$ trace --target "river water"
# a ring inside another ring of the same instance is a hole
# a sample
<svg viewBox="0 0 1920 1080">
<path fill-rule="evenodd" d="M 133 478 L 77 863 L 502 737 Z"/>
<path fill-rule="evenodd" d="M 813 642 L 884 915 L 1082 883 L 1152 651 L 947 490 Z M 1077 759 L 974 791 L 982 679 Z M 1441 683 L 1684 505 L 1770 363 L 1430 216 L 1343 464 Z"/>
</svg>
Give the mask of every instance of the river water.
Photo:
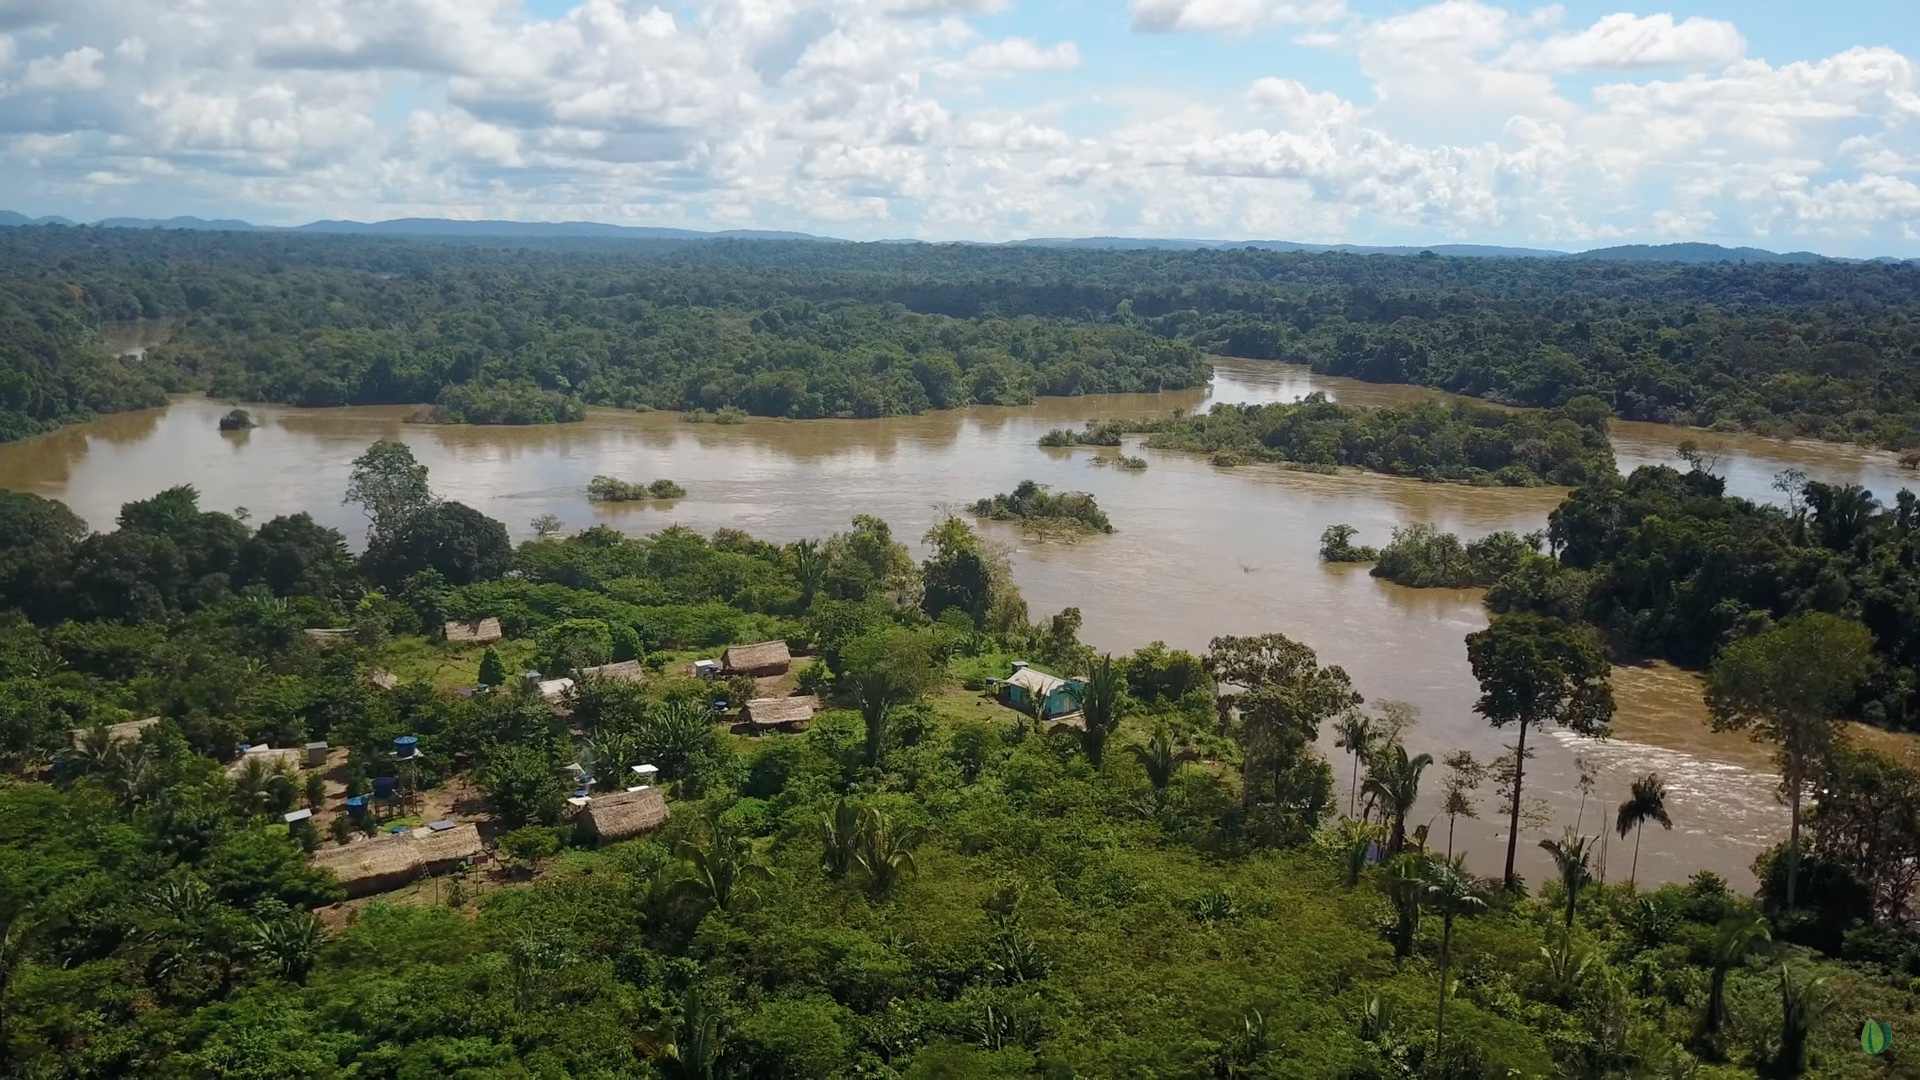
<svg viewBox="0 0 1920 1080">
<path fill-rule="evenodd" d="M 843 530 L 856 513 L 880 515 L 912 543 L 947 511 L 1029 479 L 1096 495 L 1118 532 L 1073 544 L 1030 544 L 1008 525 L 983 528 L 1011 551 L 1016 579 L 1037 618 L 1071 605 L 1084 611 L 1086 641 L 1121 652 L 1155 640 L 1201 652 L 1213 635 L 1283 632 L 1316 648 L 1323 662 L 1342 665 L 1369 700 L 1401 700 L 1420 710 L 1408 744 L 1437 757 L 1461 747 L 1488 761 L 1508 740 L 1470 712 L 1477 692 L 1462 639 L 1487 621 L 1476 590 L 1411 590 L 1372 579 L 1362 567 L 1321 565 L 1316 556 L 1320 531 L 1338 521 L 1358 527 L 1361 542 L 1383 543 L 1393 526 L 1421 520 L 1464 535 L 1542 528 L 1562 489 L 1481 489 L 1348 472 L 1326 475 L 1265 466 L 1218 469 L 1201 456 L 1141 450 L 1151 467 L 1139 473 L 1090 466 L 1091 450 L 1040 450 L 1043 431 L 1092 419 L 1203 408 L 1214 402 L 1288 401 L 1318 389 L 1349 403 L 1378 405 L 1435 395 L 1433 391 L 1324 377 L 1290 366 L 1220 359 L 1211 388 L 1161 394 L 1047 400 L 1026 408 L 975 408 L 884 420 L 750 421 L 741 425 L 686 424 L 674 414 L 593 410 L 582 423 L 530 428 L 406 425 L 411 406 L 312 410 L 250 406 L 259 428 L 229 434 L 215 430 L 226 403 L 183 397 L 167 408 L 114 416 L 0 448 L 0 485 L 63 500 L 97 528 L 110 528 L 120 504 L 181 482 L 196 485 L 206 509 L 246 509 L 254 520 L 305 510 L 359 544 L 366 521 L 341 501 L 351 460 L 377 439 L 403 439 L 430 470 L 435 491 L 503 520 L 520 540 L 538 515 L 555 514 L 570 530 L 601 523 L 640 533 L 679 523 L 706 532 L 725 525 L 781 542 Z M 1554 822 L 1522 836 L 1521 874 L 1538 883 L 1551 872 L 1535 841 L 1576 823 L 1596 833 L 1635 776 L 1657 770 L 1668 784 L 1672 832 L 1648 831 L 1638 860 L 1640 882 L 1681 880 L 1704 868 L 1750 887 L 1752 856 L 1785 833 L 1766 748 L 1707 730 L 1697 676 L 1660 665 L 1617 670 L 1615 737 L 1599 743 L 1554 732 L 1536 742 L 1526 789 L 1551 803 Z M 1614 435 L 1621 467 L 1672 459 L 1682 437 L 1715 454 L 1733 493 L 1769 500 L 1776 473 L 1794 467 L 1817 479 L 1864 484 L 1886 500 L 1908 479 L 1889 454 L 1621 422 Z M 585 485 L 597 473 L 637 481 L 671 477 L 691 493 L 671 503 L 610 507 L 586 502 Z M 1480 872 L 1497 872 L 1505 847 L 1504 818 L 1483 792 L 1480 820 L 1460 821 L 1456 841 Z M 1599 777 L 1583 808 L 1574 755 L 1592 760 Z M 1419 821 L 1437 812 L 1441 769 L 1428 771 Z M 1612 840 L 1609 877 L 1627 874 L 1632 840 Z M 1328 744 L 1344 805 L 1348 760 Z"/>
</svg>

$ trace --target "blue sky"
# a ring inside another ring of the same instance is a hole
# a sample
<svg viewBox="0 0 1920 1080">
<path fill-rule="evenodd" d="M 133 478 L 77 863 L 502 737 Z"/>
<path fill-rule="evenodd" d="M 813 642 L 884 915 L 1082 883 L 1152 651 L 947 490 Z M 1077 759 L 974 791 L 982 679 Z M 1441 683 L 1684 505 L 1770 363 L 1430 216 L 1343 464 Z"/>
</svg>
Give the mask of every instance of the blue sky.
<svg viewBox="0 0 1920 1080">
<path fill-rule="evenodd" d="M 1709 0 L 1651 9 L 1582 0 L 1546 7 L 1477 0 L 723 0 L 655 6 L 647 0 L 263 0 L 211 9 L 193 0 L 12 0 L 0 14 L 0 205 L 37 215 L 238 216 L 270 223 L 422 215 L 796 229 L 854 238 L 1007 239 L 1030 235 L 1166 235 L 1392 243 L 1478 242 L 1564 248 L 1695 239 L 1847 254 L 1920 256 L 1920 18 L 1882 0 L 1825 7 Z"/>
</svg>

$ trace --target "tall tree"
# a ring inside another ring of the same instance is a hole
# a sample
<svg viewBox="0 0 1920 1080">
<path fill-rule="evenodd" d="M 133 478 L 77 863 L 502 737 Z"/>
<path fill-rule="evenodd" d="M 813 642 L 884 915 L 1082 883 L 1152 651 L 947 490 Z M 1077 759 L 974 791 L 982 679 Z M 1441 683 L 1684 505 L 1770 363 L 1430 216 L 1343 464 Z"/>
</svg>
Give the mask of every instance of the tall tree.
<svg viewBox="0 0 1920 1080">
<path fill-rule="evenodd" d="M 460 502 L 437 503 L 409 514 L 401 523 L 380 527 L 371 537 L 362 562 L 370 578 L 391 590 L 398 587 L 416 574 L 435 570 L 447 584 L 459 586 L 501 578 L 511 566 L 513 550 L 505 525 Z"/>
<path fill-rule="evenodd" d="M 1105 746 L 1125 715 L 1126 699 L 1123 679 L 1115 669 L 1112 659 L 1109 654 L 1095 664 L 1084 684 L 1078 684 L 1074 692 L 1082 717 L 1081 739 L 1083 750 L 1090 764 L 1097 770 L 1103 766 Z"/>
<path fill-rule="evenodd" d="M 1790 810 L 1786 904 L 1790 910 L 1796 903 L 1803 798 L 1809 784 L 1834 744 L 1838 713 L 1851 702 L 1866 674 L 1872 647 L 1871 635 L 1862 625 L 1824 613 L 1810 613 L 1785 621 L 1765 633 L 1727 645 L 1710 666 L 1707 699 L 1715 730 L 1745 730 L 1757 740 L 1776 743 L 1783 788 Z"/>
<path fill-rule="evenodd" d="M 415 515 L 428 509 L 437 501 L 428 483 L 428 469 L 417 462 L 408 445 L 399 442 L 381 441 L 373 444 L 354 461 L 343 503 L 358 503 L 371 522 L 369 538 L 394 534 Z"/>
<path fill-rule="evenodd" d="M 1239 715 L 1233 730 L 1243 752 L 1242 796 L 1251 820 L 1274 841 L 1286 840 L 1315 828 L 1333 787 L 1329 768 L 1313 749 L 1322 723 L 1363 701 L 1340 666 L 1321 667 L 1313 650 L 1278 633 L 1253 637 L 1219 637 L 1212 640 L 1204 667 L 1222 685 L 1221 709 L 1227 716 Z"/>
<path fill-rule="evenodd" d="M 1474 795 L 1486 777 L 1487 770 L 1468 750 L 1460 750 L 1449 754 L 1443 761 L 1448 772 L 1443 781 L 1443 811 L 1449 817 L 1448 850 L 1447 856 L 1450 860 L 1453 856 L 1455 823 L 1459 817 L 1477 818 Z"/>
<path fill-rule="evenodd" d="M 817 543 L 810 539 L 803 539 L 792 546 L 795 576 L 802 592 L 800 606 L 803 611 L 809 610 L 823 582 L 825 573 L 825 562 Z"/>
<path fill-rule="evenodd" d="M 1605 735 L 1614 707 L 1609 680 L 1610 666 L 1592 633 L 1556 619 L 1527 614 L 1497 616 L 1487 629 L 1466 637 L 1469 661 L 1483 691 L 1474 708 L 1496 728 L 1518 726 L 1511 794 L 1509 837 L 1503 880 L 1505 888 L 1512 889 L 1520 826 L 1522 785 L 1528 729 L 1554 722 L 1583 735 Z"/>
<path fill-rule="evenodd" d="M 1171 730 L 1163 723 L 1156 726 L 1145 746 L 1135 744 L 1128 747 L 1145 772 L 1153 791 L 1154 809 L 1156 813 L 1164 809 L 1168 789 L 1181 764 L 1174 746 Z"/>
<path fill-rule="evenodd" d="M 1582 888 L 1592 881 L 1589 864 L 1591 848 L 1595 838 L 1575 835 L 1570 831 L 1562 840 L 1541 839 L 1539 845 L 1554 861 L 1565 896 L 1564 925 L 1570 929 L 1575 917 L 1578 897 Z"/>
<path fill-rule="evenodd" d="M 1757 915 L 1740 915 L 1723 920 L 1718 926 L 1709 948 L 1710 976 L 1709 993 L 1701 1025 L 1702 1032 L 1710 1038 L 1718 1034 L 1726 1022 L 1728 1013 L 1725 994 L 1726 983 L 1729 972 L 1757 948 L 1770 940 L 1770 930 L 1765 918 Z"/>
<path fill-rule="evenodd" d="M 1359 786 L 1359 771 L 1362 763 L 1372 751 L 1378 733 L 1371 717 L 1357 710 L 1352 710 L 1335 719 L 1336 747 L 1346 751 L 1352 758 L 1352 774 L 1350 784 L 1349 817 L 1355 816 Z"/>
<path fill-rule="evenodd" d="M 1629 889 L 1633 889 L 1637 878 L 1637 861 L 1640 845 L 1640 835 L 1646 821 L 1654 820 L 1670 831 L 1672 823 L 1666 808 L 1667 792 L 1657 773 L 1650 773 L 1633 781 L 1628 798 L 1620 804 L 1616 817 L 1616 830 L 1623 840 L 1631 830 L 1635 835 L 1635 848 L 1630 870 Z"/>
<path fill-rule="evenodd" d="M 1431 864 L 1424 898 L 1427 908 L 1442 918 L 1442 931 L 1439 980 L 1440 984 L 1436 1034 L 1436 1056 L 1444 1058 L 1444 1023 L 1451 962 L 1451 941 L 1455 922 L 1458 918 L 1476 913 L 1487 906 L 1476 881 L 1465 871 L 1463 855 L 1455 859 Z"/>
<path fill-rule="evenodd" d="M 938 681 L 939 675 L 934 666 L 932 651 L 924 633 L 898 628 L 873 632 L 848 642 L 841 650 L 846 676 L 861 713 L 866 732 L 865 755 L 868 766 L 878 767 L 884 753 L 887 729 L 895 709 L 917 702 Z"/>
<path fill-rule="evenodd" d="M 1390 858 L 1401 853 L 1406 841 L 1406 822 L 1417 801 L 1420 777 L 1432 761 L 1431 755 L 1423 753 L 1410 758 L 1404 746 L 1396 742 L 1374 753 L 1365 787 L 1370 803 L 1378 803 L 1391 824 L 1386 854 Z"/>
</svg>

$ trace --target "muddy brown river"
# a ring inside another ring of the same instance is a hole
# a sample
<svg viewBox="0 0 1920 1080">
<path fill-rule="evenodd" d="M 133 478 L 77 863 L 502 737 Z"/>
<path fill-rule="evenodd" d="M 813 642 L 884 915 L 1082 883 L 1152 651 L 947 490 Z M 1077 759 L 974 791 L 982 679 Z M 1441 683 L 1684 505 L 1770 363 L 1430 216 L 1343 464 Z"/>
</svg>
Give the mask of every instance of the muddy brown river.
<svg viewBox="0 0 1920 1080">
<path fill-rule="evenodd" d="M 246 508 L 254 520 L 302 510 L 360 540 L 366 521 L 341 501 L 351 460 L 377 439 L 403 439 L 430 469 L 435 490 L 503 520 L 522 539 L 536 516 L 554 513 L 571 529 L 602 523 L 642 533 L 676 522 L 705 532 L 727 525 L 776 542 L 827 535 L 861 512 L 883 517 L 912 542 L 946 511 L 1028 479 L 1094 494 L 1119 531 L 1075 544 L 1028 544 L 1012 527 L 984 526 L 1012 550 L 1015 575 L 1036 617 L 1073 605 L 1084 611 L 1087 640 L 1101 649 L 1128 650 L 1156 639 L 1199 652 L 1213 635 L 1285 632 L 1346 669 L 1368 699 L 1409 701 L 1421 714 L 1407 741 L 1417 753 L 1467 748 L 1486 761 L 1508 740 L 1470 712 L 1477 692 L 1462 639 L 1487 621 L 1476 590 L 1412 590 L 1373 580 L 1362 567 L 1320 565 L 1317 539 L 1328 523 L 1354 524 L 1363 542 L 1383 542 L 1394 525 L 1423 520 L 1466 535 L 1541 528 L 1561 489 L 1476 489 L 1350 472 L 1329 476 L 1269 466 L 1216 469 L 1201 456 L 1133 449 L 1151 462 L 1140 474 L 1090 466 L 1091 450 L 1039 450 L 1035 440 L 1047 429 L 1093 419 L 1236 402 L 1290 401 L 1316 389 L 1353 404 L 1387 404 L 1435 392 L 1322 377 L 1291 366 L 1221 359 L 1210 390 L 1043 401 L 1028 408 L 977 408 L 890 420 L 752 421 L 739 425 L 686 424 L 673 414 L 595 410 L 580 424 L 529 428 L 427 426 L 402 423 L 410 408 L 298 409 L 250 406 L 259 428 L 222 435 L 215 426 L 228 404 L 184 397 L 165 409 L 115 416 L 0 448 L 0 485 L 63 500 L 96 527 L 109 529 L 120 504 L 181 482 L 196 485 L 207 509 Z M 1615 737 L 1597 742 L 1555 733 L 1536 741 L 1527 790 L 1551 803 L 1553 823 L 1523 835 L 1521 874 L 1538 883 L 1551 869 L 1535 841 L 1576 823 L 1595 833 L 1637 775 L 1657 770 L 1668 783 L 1673 831 L 1647 831 L 1638 863 L 1641 882 L 1680 880 L 1708 868 L 1748 888 L 1752 857 L 1786 829 L 1764 747 L 1707 730 L 1696 676 L 1666 667 L 1618 670 Z M 1912 478 L 1888 454 L 1622 422 L 1614 431 L 1621 468 L 1674 459 L 1678 441 L 1691 437 L 1715 455 L 1733 493 L 1771 500 L 1774 475 L 1794 467 L 1817 479 L 1864 484 L 1885 500 Z M 691 494 L 670 504 L 609 507 L 586 502 L 585 486 L 593 475 L 680 481 Z M 1456 842 L 1480 872 L 1496 872 L 1505 849 L 1504 819 L 1483 792 L 1480 820 L 1460 822 Z M 1595 763 L 1600 778 L 1582 810 L 1575 753 Z M 1612 840 L 1607 875 L 1625 877 L 1633 841 Z M 1438 810 L 1439 767 L 1427 772 L 1420 822 Z M 1328 744 L 1343 798 L 1347 760 Z"/>
</svg>

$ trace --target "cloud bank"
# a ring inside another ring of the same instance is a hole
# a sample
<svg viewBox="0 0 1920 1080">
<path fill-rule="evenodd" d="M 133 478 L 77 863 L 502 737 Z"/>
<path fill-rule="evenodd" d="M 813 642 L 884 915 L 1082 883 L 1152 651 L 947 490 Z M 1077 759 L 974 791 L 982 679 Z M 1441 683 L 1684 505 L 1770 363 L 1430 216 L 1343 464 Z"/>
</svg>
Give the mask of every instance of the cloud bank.
<svg viewBox="0 0 1920 1080">
<path fill-rule="evenodd" d="M 1175 35 L 1196 52 L 1263 34 L 1303 43 L 1358 73 L 1369 92 L 1349 99 L 1278 70 L 1230 93 L 1187 92 L 1177 71 L 1156 86 L 1072 39 L 987 31 L 1018 21 L 1019 7 L 993 0 L 716 0 L 679 15 L 642 1 L 585 0 L 555 18 L 536 18 L 517 0 L 61 0 L 0 0 L 0 204 L 79 217 L 215 212 L 273 222 L 428 215 L 722 227 L 800 228 L 858 238 L 1003 239 L 1028 235 L 1115 234 L 1433 242 L 1445 239 L 1563 245 L 1704 238 L 1863 253 L 1920 254 L 1920 95 L 1913 61 L 1884 46 L 1777 64 L 1754 57 L 1736 25 L 1710 18 L 1620 13 L 1570 26 L 1561 12 L 1452 0 L 1375 19 L 1334 0 L 1113 0 L 1113 17 L 1142 34 Z"/>
</svg>

